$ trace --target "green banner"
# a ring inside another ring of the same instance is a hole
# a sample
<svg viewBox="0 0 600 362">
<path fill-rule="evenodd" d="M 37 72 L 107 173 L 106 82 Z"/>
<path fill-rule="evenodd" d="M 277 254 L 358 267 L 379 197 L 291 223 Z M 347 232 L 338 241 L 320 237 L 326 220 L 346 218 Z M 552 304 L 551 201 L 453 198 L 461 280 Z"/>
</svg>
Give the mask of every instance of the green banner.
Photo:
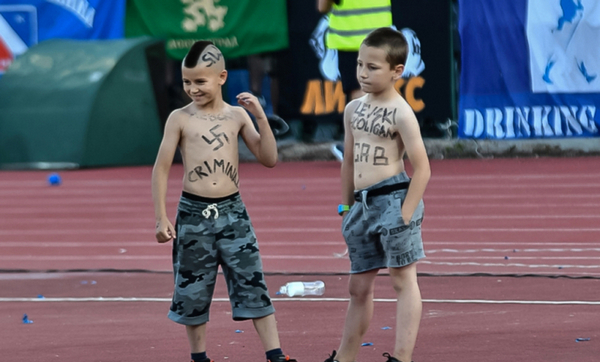
<svg viewBox="0 0 600 362">
<path fill-rule="evenodd" d="M 165 39 L 168 54 L 175 59 L 182 59 L 195 41 L 202 40 L 211 40 L 224 54 L 227 59 L 288 48 L 288 34 L 286 0 L 128 0 L 127 4 L 126 23 L 126 37 L 133 37 L 148 35 Z"/>
</svg>

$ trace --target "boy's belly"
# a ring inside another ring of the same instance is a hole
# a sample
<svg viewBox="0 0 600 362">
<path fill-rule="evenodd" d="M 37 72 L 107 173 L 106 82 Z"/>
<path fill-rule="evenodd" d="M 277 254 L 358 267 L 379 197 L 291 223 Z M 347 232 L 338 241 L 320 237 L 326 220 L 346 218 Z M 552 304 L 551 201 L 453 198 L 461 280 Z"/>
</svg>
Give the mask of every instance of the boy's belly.
<svg viewBox="0 0 600 362">
<path fill-rule="evenodd" d="M 230 195 L 238 191 L 239 185 L 239 176 L 237 164 L 233 164 L 229 162 L 219 162 L 215 161 L 212 163 L 204 162 L 192 168 L 186 168 L 183 185 L 183 190 L 196 195 L 206 197 L 221 197 Z"/>
<path fill-rule="evenodd" d="M 380 182 L 388 178 L 398 174 L 404 171 L 404 164 L 402 160 L 399 160 L 385 166 L 377 166 L 355 163 L 354 168 L 354 186 L 355 190 L 360 190 Z"/>
</svg>

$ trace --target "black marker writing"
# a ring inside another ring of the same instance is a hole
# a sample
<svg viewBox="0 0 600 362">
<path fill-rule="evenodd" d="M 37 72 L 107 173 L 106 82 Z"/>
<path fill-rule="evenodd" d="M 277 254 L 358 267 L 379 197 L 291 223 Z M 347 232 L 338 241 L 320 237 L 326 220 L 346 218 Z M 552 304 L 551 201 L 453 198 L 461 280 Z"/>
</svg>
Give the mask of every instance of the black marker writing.
<svg viewBox="0 0 600 362">
<path fill-rule="evenodd" d="M 209 139 L 203 135 L 202 138 L 211 146 L 214 142 L 218 142 L 218 144 L 213 150 L 215 151 L 221 148 L 224 144 L 224 143 L 221 138 L 222 137 L 224 138 L 227 143 L 229 143 L 229 140 L 226 134 L 227 133 L 221 132 L 222 133 L 217 133 L 214 131 L 222 125 L 218 124 L 209 130 L 213 137 L 212 139 Z"/>
<path fill-rule="evenodd" d="M 211 66 L 220 60 L 222 55 L 219 53 L 214 53 L 210 51 L 208 51 L 202 55 L 201 59 L 203 62 L 207 62 L 210 63 L 206 66 L 209 67 Z"/>
<path fill-rule="evenodd" d="M 239 183 L 239 179 L 238 172 L 237 168 L 232 164 L 230 162 L 226 162 L 222 159 L 219 160 L 215 159 L 213 161 L 212 170 L 208 161 L 204 161 L 203 165 L 196 166 L 192 171 L 188 172 L 188 182 L 195 182 L 209 176 L 209 174 L 214 174 L 219 172 L 225 175 L 238 187 Z"/>
</svg>

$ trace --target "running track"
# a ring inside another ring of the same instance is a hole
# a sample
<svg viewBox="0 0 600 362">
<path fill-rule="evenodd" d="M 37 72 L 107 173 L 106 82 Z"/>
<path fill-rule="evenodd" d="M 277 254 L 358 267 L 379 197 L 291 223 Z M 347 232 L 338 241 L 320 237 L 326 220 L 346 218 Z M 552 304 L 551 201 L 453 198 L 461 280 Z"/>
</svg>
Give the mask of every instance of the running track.
<svg viewBox="0 0 600 362">
<path fill-rule="evenodd" d="M 600 158 L 545 158 L 537 159 L 455 160 L 432 161 L 432 178 L 425 196 L 426 212 L 423 229 L 427 258 L 419 263 L 420 283 L 425 301 L 423 321 L 415 354 L 416 361 L 596 361 L 600 350 L 598 328 L 600 264 Z M 187 350 L 182 330 L 164 317 L 171 291 L 170 246 L 153 242 L 153 210 L 150 192 L 150 167 L 62 171 L 63 185 L 56 187 L 46 185 L 46 171 L 0 172 L 0 285 L 1 315 L 0 350 L 13 361 L 27 361 L 30 357 L 66 361 L 92 360 L 103 361 L 143 360 L 147 361 L 186 360 Z M 341 220 L 334 210 L 339 202 L 339 164 L 334 162 L 282 163 L 270 170 L 253 163 L 240 165 L 241 192 L 255 226 L 271 291 L 288 280 L 324 279 L 328 293 L 318 301 L 276 301 L 282 341 L 287 351 L 302 360 L 323 360 L 338 344 L 345 306 L 348 259 L 333 256 L 345 250 L 339 229 Z M 257 339 L 249 324 L 231 322 L 223 285 L 212 310 L 211 337 L 212 359 L 261 358 Z M 393 326 L 393 297 L 384 274 L 378 280 L 376 313 L 368 336 L 374 344 L 361 350 L 360 360 L 381 360 L 380 353 L 390 349 L 393 333 L 377 326 Z M 174 217 L 182 175 L 181 165 L 172 169 L 168 199 L 169 212 Z M 23 313 L 28 313 L 35 323 L 25 325 L 20 322 Z M 585 342 L 574 342 L 579 337 L 592 338 Z M 232 333 L 242 325 L 245 333 Z"/>
</svg>

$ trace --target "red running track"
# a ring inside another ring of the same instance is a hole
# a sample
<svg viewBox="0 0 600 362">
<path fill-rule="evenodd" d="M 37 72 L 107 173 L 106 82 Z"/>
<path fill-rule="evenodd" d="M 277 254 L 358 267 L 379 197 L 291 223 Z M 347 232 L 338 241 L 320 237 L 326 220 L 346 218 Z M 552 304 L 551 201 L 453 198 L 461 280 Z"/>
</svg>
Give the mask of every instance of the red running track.
<svg viewBox="0 0 600 362">
<path fill-rule="evenodd" d="M 432 161 L 433 175 L 425 196 L 426 214 L 423 229 L 427 258 L 419 263 L 424 304 L 424 315 L 415 357 L 416 361 L 508 361 L 597 361 L 598 350 L 598 279 L 511 278 L 507 275 L 600 277 L 600 236 L 600 163 L 598 158 L 545 158 L 537 159 L 456 160 Z M 187 351 L 183 330 L 164 318 L 170 294 L 170 246 L 154 243 L 149 167 L 62 171 L 63 185 L 54 188 L 46 184 L 47 171 L 0 172 L 0 270 L 0 306 L 3 310 L 0 349 L 20 362 L 34 358 L 76 361 L 86 358 L 101 361 L 186 359 Z M 300 276 L 274 275 L 267 277 L 272 290 L 289 279 L 316 279 L 308 273 L 341 273 L 318 277 L 326 281 L 330 302 L 276 301 L 282 341 L 302 361 L 323 360 L 339 341 L 345 308 L 347 259 L 333 256 L 345 249 L 335 208 L 339 201 L 339 162 L 283 163 L 271 170 L 252 163 L 240 165 L 241 191 L 256 229 L 267 273 L 296 273 Z M 243 335 L 230 332 L 241 327 L 228 319 L 228 302 L 215 302 L 210 329 L 215 359 L 261 358 L 256 336 L 246 324 Z M 393 334 L 376 326 L 393 324 L 393 302 L 380 301 L 368 336 L 375 345 L 361 349 L 360 360 L 382 360 L 381 353 L 390 349 Z M 174 217 L 183 169 L 176 165 L 171 174 L 167 206 Z M 158 300 L 118 302 L 49 301 L 49 299 L 97 297 L 154 298 Z M 109 269 L 157 271 L 165 274 L 135 273 L 93 273 L 88 271 Z M 382 298 L 393 299 L 383 274 L 377 282 Z M 29 313 L 35 324 L 20 324 L 21 313 Z M 79 269 L 88 273 L 47 273 L 51 270 L 71 271 Z M 471 274 L 491 275 L 486 277 L 450 277 Z M 24 301 L 40 294 L 47 300 Z M 590 337 L 591 341 L 575 343 L 577 337 Z"/>
</svg>

